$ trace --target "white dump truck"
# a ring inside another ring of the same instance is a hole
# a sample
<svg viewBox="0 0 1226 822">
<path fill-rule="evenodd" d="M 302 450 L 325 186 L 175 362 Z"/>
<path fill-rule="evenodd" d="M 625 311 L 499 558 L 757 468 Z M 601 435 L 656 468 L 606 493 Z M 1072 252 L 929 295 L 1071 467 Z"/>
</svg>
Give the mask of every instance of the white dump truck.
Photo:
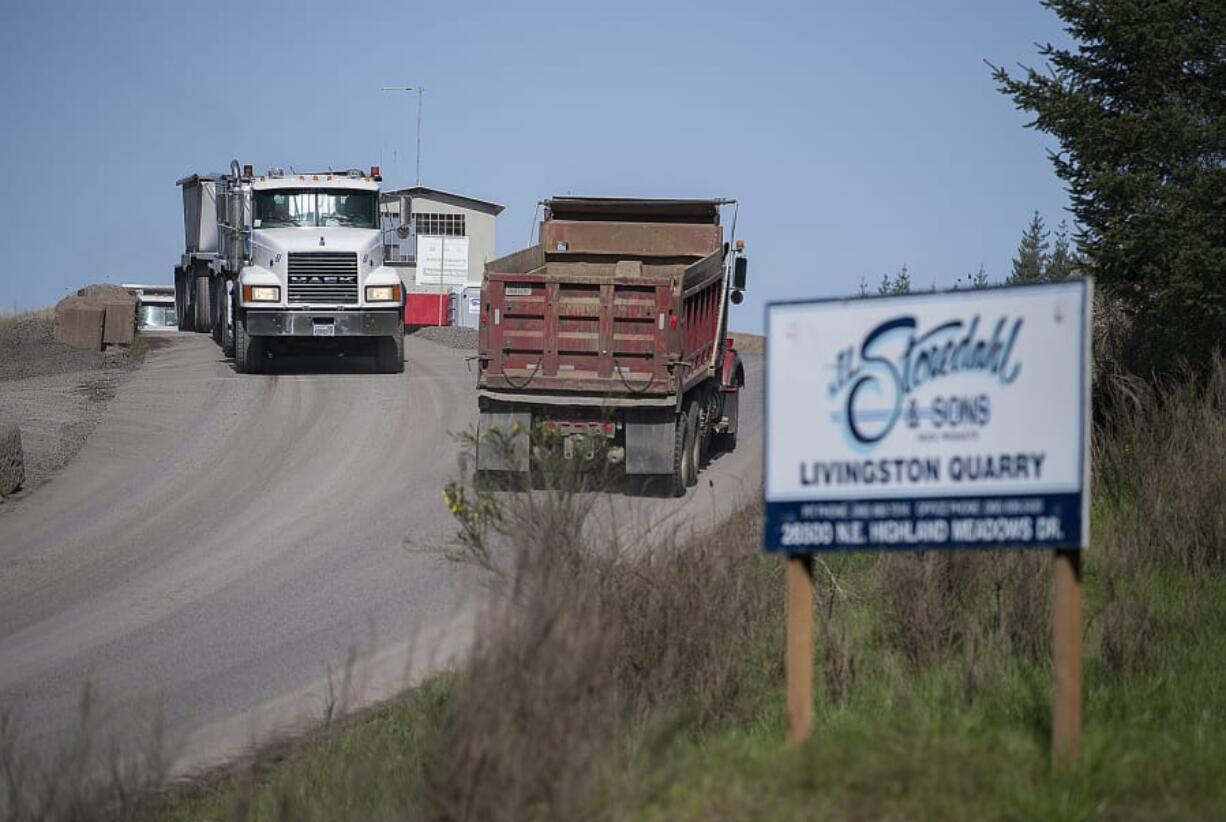
<svg viewBox="0 0 1226 822">
<path fill-rule="evenodd" d="M 383 243 L 379 211 L 379 170 L 287 174 L 276 168 L 260 175 L 234 161 L 229 174 L 192 175 L 179 180 L 184 202 L 185 252 L 175 270 L 176 312 L 181 329 L 212 334 L 241 372 L 259 373 L 271 356 L 315 349 L 339 350 L 359 345 L 373 350 L 379 372 L 403 372 L 404 290 L 397 271 L 383 265 Z"/>
</svg>

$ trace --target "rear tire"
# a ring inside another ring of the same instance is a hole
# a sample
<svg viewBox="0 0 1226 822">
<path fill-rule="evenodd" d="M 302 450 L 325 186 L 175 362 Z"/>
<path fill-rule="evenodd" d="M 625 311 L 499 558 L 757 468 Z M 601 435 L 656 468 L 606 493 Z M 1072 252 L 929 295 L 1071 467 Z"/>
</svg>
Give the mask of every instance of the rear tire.
<svg viewBox="0 0 1226 822">
<path fill-rule="evenodd" d="M 221 346 L 223 345 L 225 317 L 224 281 L 219 278 L 210 278 L 211 302 L 212 311 L 211 316 L 211 335 L 215 343 Z"/>
<path fill-rule="evenodd" d="M 194 292 L 193 287 L 194 283 L 187 272 L 181 267 L 175 267 L 176 312 L 177 324 L 180 331 L 193 331 L 193 306 L 192 299 Z"/>
<path fill-rule="evenodd" d="M 675 432 L 673 452 L 673 468 L 669 482 L 669 491 L 671 496 L 678 497 L 684 496 L 687 488 L 690 484 L 690 469 L 689 448 L 691 436 L 688 416 L 685 411 L 679 411 L 676 417 Z"/>
<path fill-rule="evenodd" d="M 194 301 L 193 324 L 195 330 L 201 333 L 210 333 L 212 314 L 211 307 L 210 280 L 206 277 L 194 277 L 191 282 L 194 288 Z"/>
<path fill-rule="evenodd" d="M 702 432 L 702 411 L 699 403 L 696 399 L 690 403 L 688 412 L 691 428 L 691 440 L 689 449 L 690 463 L 690 486 L 697 485 L 699 472 L 702 468 L 707 449 L 704 446 L 704 438 Z"/>
</svg>

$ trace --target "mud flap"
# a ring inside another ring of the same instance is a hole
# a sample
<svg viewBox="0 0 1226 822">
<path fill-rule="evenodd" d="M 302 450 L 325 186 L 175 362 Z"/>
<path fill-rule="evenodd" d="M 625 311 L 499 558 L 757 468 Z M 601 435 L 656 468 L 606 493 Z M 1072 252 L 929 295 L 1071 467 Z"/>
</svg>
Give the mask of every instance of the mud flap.
<svg viewBox="0 0 1226 822">
<path fill-rule="evenodd" d="M 624 471 L 628 474 L 670 474 L 673 469 L 673 453 L 675 436 L 676 414 L 671 408 L 648 411 L 640 411 L 627 415 L 625 427 L 626 458 Z"/>
<path fill-rule="evenodd" d="M 722 414 L 727 426 L 723 433 L 736 434 L 738 430 L 739 404 L 740 391 L 723 392 L 722 405 Z"/>
<path fill-rule="evenodd" d="M 479 414 L 476 455 L 476 468 L 482 471 L 528 471 L 530 464 L 530 440 L 531 414 L 527 411 L 483 411 Z"/>
</svg>

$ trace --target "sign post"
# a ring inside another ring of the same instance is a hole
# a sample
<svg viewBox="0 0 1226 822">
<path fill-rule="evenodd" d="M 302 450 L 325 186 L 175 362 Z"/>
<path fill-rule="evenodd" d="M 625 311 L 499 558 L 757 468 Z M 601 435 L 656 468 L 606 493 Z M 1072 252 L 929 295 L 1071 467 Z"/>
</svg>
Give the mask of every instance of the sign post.
<svg viewBox="0 0 1226 822">
<path fill-rule="evenodd" d="M 793 555 L 788 557 L 786 572 L 786 640 L 785 663 L 787 728 L 789 744 L 796 745 L 803 743 L 811 734 L 813 713 L 813 631 L 814 597 L 813 563 L 811 555 Z"/>
<path fill-rule="evenodd" d="M 1089 342 L 1092 281 L 1084 279 L 1057 283 L 899 296 L 770 304 L 767 308 L 766 429 L 764 455 L 765 551 L 787 554 L 787 709 L 790 741 L 803 741 L 812 725 L 812 553 L 823 551 L 1033 548 L 1054 550 L 1052 758 L 1066 761 L 1076 756 L 1080 738 L 1081 550 L 1087 545 L 1089 526 Z"/>
<path fill-rule="evenodd" d="M 1053 687 L 1051 742 L 1052 760 L 1058 763 L 1067 763 L 1076 759 L 1080 747 L 1081 721 L 1081 559 L 1078 551 L 1056 551 L 1054 561 L 1053 617 L 1052 622 Z"/>
</svg>

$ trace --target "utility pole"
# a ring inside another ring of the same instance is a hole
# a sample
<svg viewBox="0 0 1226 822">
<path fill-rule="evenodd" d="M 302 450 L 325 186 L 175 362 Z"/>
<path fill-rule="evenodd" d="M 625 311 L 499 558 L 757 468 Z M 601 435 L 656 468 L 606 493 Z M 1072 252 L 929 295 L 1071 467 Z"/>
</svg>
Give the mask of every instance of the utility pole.
<svg viewBox="0 0 1226 822">
<path fill-rule="evenodd" d="M 415 185 L 421 186 L 421 137 L 422 115 L 422 103 L 425 90 L 423 87 L 401 86 L 381 87 L 383 92 L 408 92 L 417 94 L 416 147 L 416 180 Z"/>
</svg>

